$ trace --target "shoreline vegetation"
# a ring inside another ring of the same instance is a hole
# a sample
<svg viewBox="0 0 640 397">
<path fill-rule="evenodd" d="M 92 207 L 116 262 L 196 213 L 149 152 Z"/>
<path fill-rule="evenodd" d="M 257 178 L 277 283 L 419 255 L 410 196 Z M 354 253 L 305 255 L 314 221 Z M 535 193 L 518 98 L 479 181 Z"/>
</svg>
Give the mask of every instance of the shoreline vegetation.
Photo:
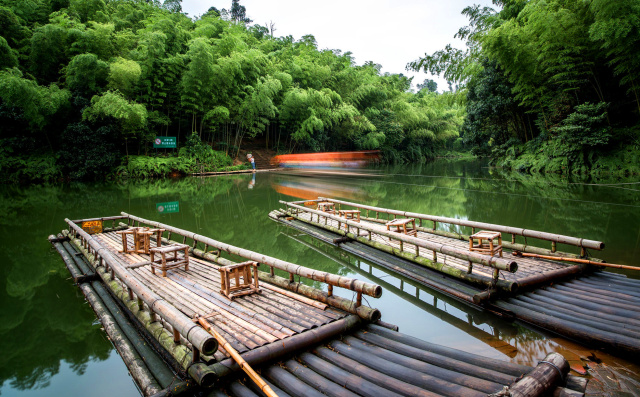
<svg viewBox="0 0 640 397">
<path fill-rule="evenodd" d="M 319 49 L 313 35 L 274 37 L 275 26 L 254 25 L 239 0 L 231 0 L 231 9 L 210 8 L 205 14 L 191 18 L 182 11 L 181 0 L 150 1 L 134 0 L 0 0 L 0 183 L 34 183 L 64 180 L 134 179 L 203 172 L 242 169 L 248 142 L 277 154 L 364 150 L 379 150 L 383 164 L 416 164 L 440 158 L 477 156 L 490 158 L 490 165 L 523 173 L 622 177 L 640 175 L 640 5 L 636 0 L 592 0 L 581 2 L 566 0 L 493 0 L 494 7 L 469 6 L 461 11 L 470 21 L 454 35 L 467 43 L 465 51 L 449 46 L 407 64 L 407 69 L 444 76 L 449 89 L 442 92 L 431 78 L 417 84 L 402 74 L 381 73 L 382 66 L 370 60 L 358 66 L 351 53 L 336 49 Z M 174 150 L 154 149 L 162 137 L 173 143 Z"/>
</svg>

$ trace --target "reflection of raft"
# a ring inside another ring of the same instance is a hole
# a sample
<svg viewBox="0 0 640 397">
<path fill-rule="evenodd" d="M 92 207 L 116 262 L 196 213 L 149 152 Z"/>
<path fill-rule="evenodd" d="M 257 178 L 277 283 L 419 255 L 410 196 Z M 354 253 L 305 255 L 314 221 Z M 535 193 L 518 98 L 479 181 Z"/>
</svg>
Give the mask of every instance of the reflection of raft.
<svg viewBox="0 0 640 397">
<path fill-rule="evenodd" d="M 109 220 L 127 220 L 119 229 L 134 225 L 162 228 L 161 246 L 187 243 L 190 268 L 179 267 L 168 270 L 166 276 L 151 274 L 148 254 L 121 251 L 121 236 L 112 228 L 90 235 L 79 227 L 80 221 L 67 221 L 71 230 L 50 239 L 101 320 L 144 395 L 168 396 L 195 388 L 217 387 L 234 396 L 255 395 L 247 389 L 253 384 L 245 380 L 238 382 L 239 366 L 194 319 L 196 315 L 223 336 L 248 364 L 257 370 L 271 388 L 281 396 L 311 396 L 323 393 L 349 396 L 364 395 L 414 395 L 483 396 L 509 386 L 513 395 L 539 396 L 544 389 L 568 392 L 556 385 L 561 384 L 583 393 L 585 384 L 567 375 L 568 363 L 555 352 L 534 369 L 483 357 L 428 343 L 385 328 L 377 310 L 361 305 L 362 294 L 379 297 L 382 289 L 374 284 L 303 267 L 220 242 L 180 229 L 123 213 Z M 269 267 L 270 272 L 259 272 L 260 292 L 228 299 L 220 293 L 220 267 L 235 264 L 221 255 L 222 251 Z M 294 275 L 328 284 L 328 293 L 294 281 Z M 333 288 L 347 288 L 356 295 L 356 301 L 351 301 L 332 294 Z M 221 395 L 222 391 L 215 391 L 210 395 Z"/>
<path fill-rule="evenodd" d="M 586 255 L 588 249 L 602 250 L 605 244 L 596 241 L 517 228 L 374 207 L 319 197 L 316 201 L 333 202 L 337 208 L 361 210 L 361 222 L 356 222 L 308 208 L 309 202 L 282 202 L 288 209 L 270 213 L 272 218 L 295 227 L 327 242 L 338 245 L 343 249 L 471 304 L 478 305 L 502 315 L 519 319 L 595 346 L 609 346 L 625 354 L 640 353 L 640 281 L 609 273 L 597 272 L 591 264 L 563 262 L 533 257 L 514 257 L 507 251 L 514 250 L 549 256 L 572 258 Z M 502 245 L 505 252 L 502 258 L 469 251 L 469 236 L 478 230 L 488 230 L 511 234 L 511 242 L 503 238 Z M 416 236 L 388 232 L 383 224 L 397 218 L 416 219 Z M 442 223 L 453 225 L 462 230 L 470 229 L 468 234 L 441 231 L 436 227 Z M 580 255 L 557 251 L 557 243 L 576 246 L 580 249 Z M 551 250 L 533 246 L 527 242 L 527 238 L 551 242 Z M 418 271 L 402 263 L 398 258 L 420 265 L 422 270 Z M 284 213 L 293 219 L 288 221 L 282 217 Z M 572 277 L 576 281 L 564 281 Z M 321 235 L 318 229 L 325 229 Z M 517 242 L 517 237 L 525 242 Z"/>
</svg>

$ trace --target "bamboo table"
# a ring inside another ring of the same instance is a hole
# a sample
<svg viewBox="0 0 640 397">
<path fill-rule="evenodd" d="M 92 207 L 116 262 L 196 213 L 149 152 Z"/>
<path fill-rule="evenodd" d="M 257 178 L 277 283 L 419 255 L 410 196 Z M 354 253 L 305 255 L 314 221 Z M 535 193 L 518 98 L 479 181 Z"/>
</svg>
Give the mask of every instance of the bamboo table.
<svg viewBox="0 0 640 397">
<path fill-rule="evenodd" d="M 120 252 L 126 253 L 149 254 L 150 245 L 150 237 L 155 234 L 156 236 L 157 247 L 161 247 L 162 234 L 166 229 L 153 229 L 142 227 L 136 227 L 121 231 L 116 232 L 122 236 L 122 251 Z M 129 249 L 127 243 L 127 235 L 132 235 L 134 245 L 134 249 Z"/>
<path fill-rule="evenodd" d="M 416 236 L 418 231 L 415 228 L 415 219 L 411 218 L 406 218 L 404 219 L 397 219 L 390 221 L 385 224 L 388 231 L 393 231 L 407 235 Z M 396 230 L 392 230 L 391 227 L 396 227 Z M 391 240 L 391 236 L 389 239 Z"/>
<path fill-rule="evenodd" d="M 234 299 L 236 297 L 260 292 L 258 274 L 258 262 L 249 261 L 241 263 L 227 266 L 219 267 L 221 282 L 221 288 L 220 292 L 230 299 Z M 232 281 L 234 282 L 232 286 Z"/>
<path fill-rule="evenodd" d="M 336 213 L 335 208 L 335 204 L 331 202 L 318 202 L 317 205 L 317 210 L 325 212 L 334 214 Z"/>
<path fill-rule="evenodd" d="M 162 276 L 166 277 L 166 271 L 184 265 L 185 267 L 185 271 L 188 271 L 189 259 L 188 252 L 189 246 L 184 244 L 172 244 L 162 247 L 155 247 L 150 249 L 150 258 L 151 272 L 155 275 L 155 269 L 158 268 L 162 271 Z M 180 258 L 177 255 L 179 251 L 184 251 L 184 257 Z M 161 258 L 155 261 L 155 254 L 160 254 Z M 173 257 L 166 258 L 168 253 L 174 253 Z"/>
<path fill-rule="evenodd" d="M 469 250 L 474 251 L 493 256 L 497 253 L 502 257 L 502 240 L 500 232 L 485 231 L 481 231 L 469 236 Z M 494 246 L 494 239 L 498 238 L 498 244 Z M 474 240 L 478 240 L 478 244 L 474 244 Z"/>
</svg>

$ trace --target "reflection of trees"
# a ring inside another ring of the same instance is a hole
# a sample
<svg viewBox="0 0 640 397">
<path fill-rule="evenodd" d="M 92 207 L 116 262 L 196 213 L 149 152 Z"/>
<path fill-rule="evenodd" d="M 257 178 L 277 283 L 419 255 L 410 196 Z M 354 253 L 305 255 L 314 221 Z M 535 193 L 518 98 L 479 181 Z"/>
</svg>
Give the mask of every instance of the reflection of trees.
<svg viewBox="0 0 640 397">
<path fill-rule="evenodd" d="M 46 236 L 62 228 L 62 221 L 65 216 L 64 209 L 65 189 L 53 186 L 38 186 L 25 189 L 5 186 L 0 191 L 0 237 L 4 248 L 0 253 L 0 280 L 2 287 L 0 291 L 0 361 L 0 385 L 9 380 L 12 387 L 22 389 L 46 387 L 52 376 L 58 373 L 61 359 L 67 361 L 75 373 L 82 374 L 88 361 L 96 359 L 104 360 L 108 357 L 111 347 L 98 326 L 92 326 L 95 316 L 75 286 L 66 281 L 68 273 L 57 253 L 52 253 Z"/>
</svg>

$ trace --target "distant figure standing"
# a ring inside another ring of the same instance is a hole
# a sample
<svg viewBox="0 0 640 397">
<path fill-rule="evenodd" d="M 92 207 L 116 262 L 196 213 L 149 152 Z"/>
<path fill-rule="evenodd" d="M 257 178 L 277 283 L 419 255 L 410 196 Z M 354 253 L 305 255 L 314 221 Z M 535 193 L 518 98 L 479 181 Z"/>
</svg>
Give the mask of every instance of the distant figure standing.
<svg viewBox="0 0 640 397">
<path fill-rule="evenodd" d="M 255 165 L 255 161 L 254 157 L 250 154 L 247 154 L 247 157 L 251 164 L 253 171 L 254 173 L 256 169 Z"/>
</svg>

